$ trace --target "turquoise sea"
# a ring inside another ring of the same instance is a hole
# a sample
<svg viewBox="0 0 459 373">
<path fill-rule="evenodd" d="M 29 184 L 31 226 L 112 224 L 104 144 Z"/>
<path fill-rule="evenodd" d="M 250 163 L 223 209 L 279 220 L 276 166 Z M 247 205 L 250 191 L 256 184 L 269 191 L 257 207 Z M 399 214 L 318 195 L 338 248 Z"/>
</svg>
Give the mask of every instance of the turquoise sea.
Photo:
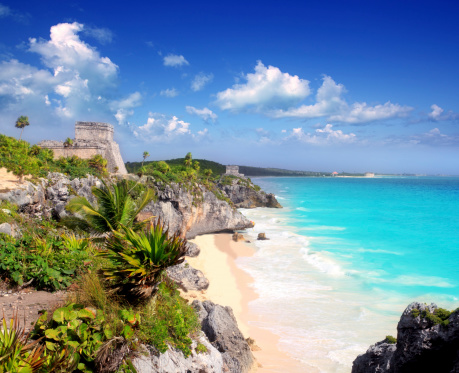
<svg viewBox="0 0 459 373">
<path fill-rule="evenodd" d="M 252 258 L 238 258 L 238 265 L 251 274 L 255 281 L 254 287 L 261 297 L 249 306 L 264 319 L 257 325 L 272 331 L 280 336 L 280 347 L 304 364 L 306 372 L 350 372 L 353 359 L 373 344 L 389 335 L 396 336 L 396 326 L 403 310 L 411 301 L 434 302 L 442 307 L 451 309 L 459 307 L 459 178 L 447 177 L 379 177 L 373 178 L 257 178 L 252 180 L 266 191 L 274 193 L 284 209 L 242 209 L 243 214 L 256 223 L 255 228 L 246 232 L 257 251 Z M 264 231 L 270 240 L 257 242 L 256 235 Z"/>
</svg>

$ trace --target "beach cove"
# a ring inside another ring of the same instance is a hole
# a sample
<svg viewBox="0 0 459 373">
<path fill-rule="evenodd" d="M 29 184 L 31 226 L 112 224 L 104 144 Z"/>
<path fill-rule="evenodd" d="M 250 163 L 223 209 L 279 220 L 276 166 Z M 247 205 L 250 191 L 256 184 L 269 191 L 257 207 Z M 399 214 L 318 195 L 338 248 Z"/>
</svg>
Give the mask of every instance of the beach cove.
<svg viewBox="0 0 459 373">
<path fill-rule="evenodd" d="M 458 234 L 457 199 L 452 198 L 458 190 L 458 178 L 330 179 L 262 178 L 255 181 L 265 190 L 276 194 L 285 209 L 242 209 L 243 214 L 255 222 L 255 227 L 244 232 L 244 237 L 252 242 L 247 248 L 245 243 L 230 242 L 230 246 L 245 247 L 239 251 L 226 249 L 226 258 L 240 283 L 232 306 L 243 332 L 261 329 L 271 337 L 254 338 L 260 347 L 266 339 L 294 364 L 299 364 L 305 372 L 350 372 L 353 360 L 371 345 L 389 335 L 396 336 L 396 326 L 402 312 L 411 301 L 435 302 L 441 307 L 452 309 L 458 307 L 457 273 L 448 258 L 454 257 Z M 215 246 L 224 251 L 223 235 L 197 237 L 196 242 L 203 247 Z M 212 294 L 210 286 L 209 298 L 225 304 L 226 291 Z M 209 274 L 210 283 L 216 280 L 223 272 L 214 268 L 215 274 Z M 191 263 L 206 273 L 213 266 Z M 256 241 L 259 232 L 264 232 L 270 240 Z M 267 369 L 270 364 L 263 364 L 263 357 L 255 352 L 258 360 Z M 441 214 L 448 217 L 437 219 Z"/>
</svg>

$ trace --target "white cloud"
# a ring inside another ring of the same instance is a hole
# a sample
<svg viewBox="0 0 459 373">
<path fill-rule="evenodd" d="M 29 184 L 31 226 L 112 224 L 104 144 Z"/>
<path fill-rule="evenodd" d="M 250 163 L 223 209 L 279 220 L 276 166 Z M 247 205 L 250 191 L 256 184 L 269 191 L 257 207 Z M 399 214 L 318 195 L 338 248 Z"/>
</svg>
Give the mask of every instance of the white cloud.
<svg viewBox="0 0 459 373">
<path fill-rule="evenodd" d="M 190 123 L 180 120 L 176 116 L 168 117 L 166 115 L 158 113 L 149 113 L 149 117 L 146 124 L 135 129 L 133 134 L 138 138 L 151 142 L 166 141 L 170 141 L 178 137 L 186 135 L 191 135 L 190 127 Z"/>
<path fill-rule="evenodd" d="M 272 107 L 287 107 L 297 103 L 309 95 L 310 91 L 309 86 L 309 81 L 301 79 L 297 76 L 293 76 L 286 73 L 282 73 L 279 68 L 272 66 L 267 67 L 259 60 L 253 73 L 248 73 L 244 78 L 247 82 L 244 84 L 236 84 L 222 92 L 218 92 L 216 103 L 221 109 L 238 111 L 249 107 L 253 107 L 259 111 Z"/>
<path fill-rule="evenodd" d="M 215 123 L 218 117 L 215 113 L 206 107 L 202 109 L 198 109 L 194 107 L 190 106 L 186 106 L 186 109 L 189 114 L 196 115 L 202 118 L 205 122 L 209 122 L 210 121 L 214 123 Z"/>
<path fill-rule="evenodd" d="M 179 92 L 174 88 L 170 89 L 162 90 L 160 93 L 161 96 L 163 96 L 171 98 L 175 97 L 179 95 Z"/>
<path fill-rule="evenodd" d="M 291 133 L 284 139 L 287 140 L 293 139 L 302 142 L 310 144 L 319 145 L 328 145 L 335 144 L 352 143 L 357 141 L 357 136 L 353 133 L 346 134 L 339 130 L 333 130 L 333 126 L 331 124 L 327 124 L 324 128 L 320 128 L 316 129 L 314 133 L 305 133 L 301 127 L 297 128 L 293 128 Z"/>
<path fill-rule="evenodd" d="M 112 42 L 113 38 L 113 32 L 110 30 L 106 28 L 102 28 L 85 26 L 83 30 L 84 34 L 88 36 L 92 37 L 97 40 L 102 44 L 107 44 Z"/>
<path fill-rule="evenodd" d="M 367 123 L 379 120 L 403 117 L 407 116 L 413 109 L 410 107 L 404 106 L 387 102 L 383 105 L 368 106 L 367 103 L 355 103 L 348 109 L 343 111 L 343 113 L 330 116 L 329 120 L 334 121 L 355 124 Z"/>
<path fill-rule="evenodd" d="M 455 120 L 459 119 L 459 114 L 451 111 L 444 113 L 444 109 L 435 104 L 431 105 L 432 112 L 428 114 L 429 119 L 433 121 Z"/>
<path fill-rule="evenodd" d="M 115 111 L 115 117 L 120 125 L 126 124 L 127 118 L 134 114 L 133 108 L 141 105 L 142 95 L 138 92 L 136 92 L 123 99 L 111 102 L 110 104 L 112 111 Z M 102 99 L 101 97 L 98 99 Z"/>
<path fill-rule="evenodd" d="M 43 125 L 49 125 L 59 123 L 59 117 L 62 123 L 70 124 L 72 120 L 84 120 L 88 119 L 110 121 L 113 116 L 121 123 L 125 122 L 128 116 L 133 114 L 132 108 L 139 105 L 141 96 L 138 92 L 134 93 L 123 99 L 116 99 L 114 93 L 118 85 L 118 66 L 107 57 L 101 56 L 97 49 L 81 40 L 79 35 L 85 27 L 78 23 L 63 23 L 51 27 L 49 40 L 30 38 L 29 43 L 29 52 L 37 53 L 41 57 L 41 61 L 45 67 L 41 68 L 22 63 L 14 59 L 0 63 L 0 111 L 2 115 L 17 116 L 17 112 L 25 112 Z"/>
<path fill-rule="evenodd" d="M 342 111 L 347 105 L 343 98 L 341 96 L 346 90 L 342 84 L 337 84 L 330 76 L 324 76 L 322 85 L 318 90 L 316 96 L 316 103 L 312 105 L 302 105 L 297 108 L 290 108 L 286 110 L 277 110 L 270 113 L 270 116 L 277 118 L 287 117 L 306 118 L 314 118 L 326 116 Z"/>
<path fill-rule="evenodd" d="M 412 144 L 420 144 L 438 146 L 455 146 L 459 145 L 459 136 L 452 136 L 444 134 L 437 128 L 433 128 L 433 129 L 425 133 L 417 135 L 412 135 L 408 141 Z"/>
<path fill-rule="evenodd" d="M 206 84 L 210 83 L 213 79 L 213 77 L 214 77 L 212 73 L 208 74 L 201 72 L 195 76 L 191 84 L 191 87 L 193 91 L 199 91 L 203 89 Z"/>
<path fill-rule="evenodd" d="M 290 117 L 297 118 L 309 118 L 327 117 L 329 121 L 357 124 L 368 123 L 374 121 L 406 116 L 413 108 L 388 102 L 383 105 L 369 106 L 366 102 L 361 103 L 357 102 L 351 105 L 346 102 L 342 96 L 346 91 L 345 87 L 341 84 L 337 84 L 330 76 L 324 76 L 322 85 L 318 90 L 316 96 L 316 103 L 309 105 L 303 105 L 285 110 L 276 110 L 267 114 L 273 117 L 278 118 Z"/>
<path fill-rule="evenodd" d="M 178 55 L 170 54 L 166 56 L 165 56 L 163 60 L 164 66 L 180 67 L 181 66 L 185 65 L 189 65 L 189 62 L 185 59 L 183 55 Z"/>
</svg>

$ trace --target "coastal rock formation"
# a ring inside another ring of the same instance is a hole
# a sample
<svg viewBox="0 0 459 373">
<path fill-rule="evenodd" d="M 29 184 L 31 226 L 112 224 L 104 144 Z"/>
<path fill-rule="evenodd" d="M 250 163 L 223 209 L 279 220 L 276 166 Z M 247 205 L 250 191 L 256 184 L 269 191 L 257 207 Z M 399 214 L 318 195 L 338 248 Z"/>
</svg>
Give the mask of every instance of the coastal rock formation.
<svg viewBox="0 0 459 373">
<path fill-rule="evenodd" d="M 192 267 L 186 262 L 170 267 L 166 270 L 168 277 L 174 281 L 182 287 L 187 290 L 206 290 L 209 286 L 209 281 L 200 270 L 198 270 Z"/>
<path fill-rule="evenodd" d="M 230 230 L 238 230 L 252 227 L 254 225 L 238 211 L 232 208 L 224 201 L 217 198 L 214 193 L 210 192 L 204 186 L 197 186 L 201 195 L 199 203 L 192 192 L 188 191 L 176 184 L 165 185 L 158 183 L 156 187 L 157 191 L 158 200 L 150 202 L 143 211 L 149 212 L 158 217 L 167 224 L 172 232 L 180 232 L 185 235 L 188 240 L 198 235 L 218 232 Z"/>
<path fill-rule="evenodd" d="M 237 208 L 254 208 L 258 207 L 283 208 L 276 199 L 274 194 L 268 194 L 261 190 L 256 190 L 255 186 L 248 181 L 249 180 L 234 179 L 231 185 L 218 184 L 219 189 L 221 189 L 230 200 L 234 203 Z"/>
<path fill-rule="evenodd" d="M 201 323 L 202 329 L 211 343 L 223 355 L 223 360 L 230 372 L 235 373 L 245 373 L 250 371 L 255 361 L 250 348 L 244 337 L 238 328 L 236 320 L 230 307 L 225 307 L 215 304 L 210 301 L 201 302 L 195 299 L 192 304 L 198 314 Z"/>
<path fill-rule="evenodd" d="M 144 346 L 144 350 L 140 356 L 133 360 L 133 364 L 136 369 L 137 373 L 154 373 L 158 372 L 165 373 L 186 373 L 190 372 L 209 373 L 219 373 L 224 372 L 223 367 L 223 359 L 221 353 L 214 347 L 209 342 L 203 335 L 198 341 L 207 348 L 207 352 L 201 353 L 196 352 L 197 342 L 193 341 L 191 348 L 193 352 L 187 359 L 180 350 L 169 348 L 165 353 L 161 354 L 152 346 Z"/>
<path fill-rule="evenodd" d="M 431 316 L 437 313 L 438 307 L 434 304 L 428 305 L 415 302 L 407 307 L 403 313 L 397 327 L 397 344 L 390 344 L 385 341 L 379 342 L 369 348 L 366 353 L 357 357 L 353 364 L 352 373 L 409 373 L 413 372 L 420 373 L 426 372 L 445 373 L 459 373 L 459 309 L 452 313 L 444 323 Z"/>
</svg>

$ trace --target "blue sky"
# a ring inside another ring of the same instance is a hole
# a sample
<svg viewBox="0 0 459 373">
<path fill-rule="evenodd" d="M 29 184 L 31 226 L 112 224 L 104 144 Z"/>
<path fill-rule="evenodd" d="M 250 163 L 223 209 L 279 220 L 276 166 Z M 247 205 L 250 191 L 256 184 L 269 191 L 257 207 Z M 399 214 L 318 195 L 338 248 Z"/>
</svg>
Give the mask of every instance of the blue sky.
<svg viewBox="0 0 459 373">
<path fill-rule="evenodd" d="M 146 149 L 155 160 L 182 157 L 190 150 L 195 158 L 206 158 L 224 163 L 305 170 L 449 174 L 459 174 L 459 74 L 457 69 L 459 38 L 457 27 L 458 1 L 373 1 L 193 2 L 171 1 L 167 2 L 49 1 L 0 1 L 0 132 L 14 136 L 20 135 L 13 123 L 19 115 L 28 115 L 31 124 L 24 132 L 24 138 L 33 143 L 46 139 L 62 140 L 74 136 L 74 121 L 104 121 L 112 124 L 125 161 L 139 161 Z"/>
</svg>

